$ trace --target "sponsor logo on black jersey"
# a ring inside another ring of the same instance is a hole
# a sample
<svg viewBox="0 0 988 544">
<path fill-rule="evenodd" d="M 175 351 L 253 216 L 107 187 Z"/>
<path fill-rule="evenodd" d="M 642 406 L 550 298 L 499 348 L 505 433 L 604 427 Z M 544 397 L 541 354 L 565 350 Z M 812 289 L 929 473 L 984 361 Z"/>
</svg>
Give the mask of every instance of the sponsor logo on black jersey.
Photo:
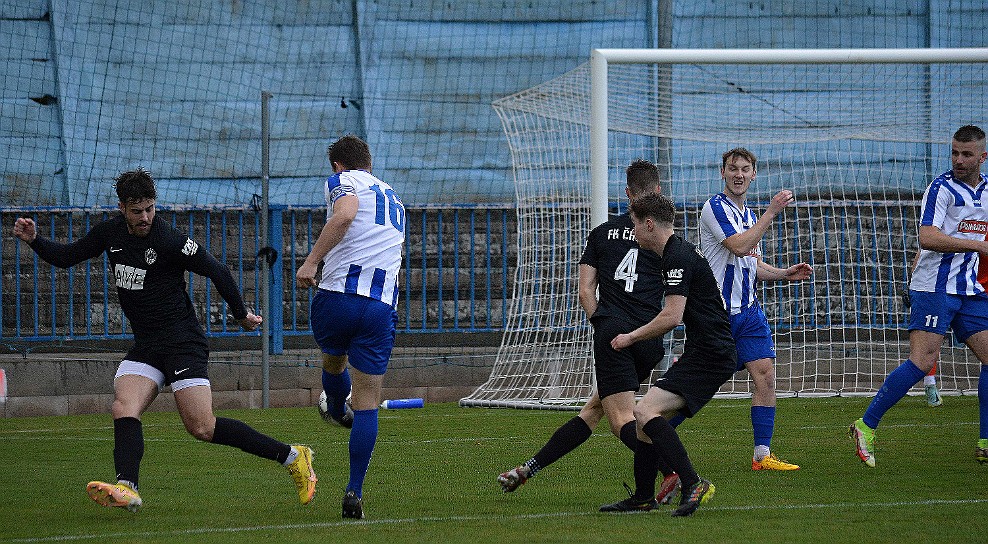
<svg viewBox="0 0 988 544">
<path fill-rule="evenodd" d="M 666 272 L 666 285 L 670 286 L 674 286 L 678 285 L 682 282 L 683 278 L 683 274 L 684 270 L 680 268 L 678 269 L 671 269 Z"/>
<path fill-rule="evenodd" d="M 147 272 L 146 270 L 118 263 L 115 265 L 114 272 L 116 287 L 131 290 L 143 290 L 144 280 Z"/>
<path fill-rule="evenodd" d="M 197 252 L 198 248 L 197 243 L 191 239 L 187 239 L 187 240 L 182 250 L 182 253 L 188 256 L 192 256 Z"/>
</svg>

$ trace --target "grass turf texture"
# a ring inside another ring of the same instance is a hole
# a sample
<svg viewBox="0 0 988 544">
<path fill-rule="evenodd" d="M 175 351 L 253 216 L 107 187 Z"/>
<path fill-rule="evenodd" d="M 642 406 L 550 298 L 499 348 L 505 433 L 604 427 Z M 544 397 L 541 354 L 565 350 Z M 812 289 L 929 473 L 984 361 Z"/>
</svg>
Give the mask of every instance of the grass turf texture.
<svg viewBox="0 0 988 544">
<path fill-rule="evenodd" d="M 380 435 L 364 490 L 366 521 L 341 520 L 340 503 L 348 472 L 346 430 L 322 423 L 315 408 L 224 411 L 282 440 L 311 444 L 316 452 L 315 467 L 320 480 L 314 502 L 301 507 L 289 476 L 282 467 L 230 448 L 199 443 L 186 434 L 176 413 L 149 413 L 144 417 L 146 446 L 140 490 L 146 506 L 138 513 L 100 507 L 88 499 L 83 488 L 90 479 L 112 480 L 112 429 L 109 415 L 0 419 L 0 463 L 4 496 L 0 503 L 0 542 L 94 541 L 111 539 L 118 542 L 501 542 L 888 542 L 982 542 L 988 530 L 988 465 L 980 466 L 972 456 L 978 433 L 976 397 L 947 397 L 942 407 L 928 408 L 923 397 L 907 397 L 887 415 L 878 434 L 876 470 L 860 463 L 846 434 L 849 423 L 862 414 L 869 398 L 780 399 L 774 447 L 780 456 L 804 467 L 797 472 L 752 472 L 749 400 L 715 400 L 679 430 L 700 474 L 716 484 L 716 496 L 690 519 L 670 518 L 668 505 L 646 514 L 601 514 L 598 506 L 625 497 L 621 481 L 633 483 L 630 452 L 607 432 L 606 420 L 581 448 L 549 467 L 512 494 L 502 494 L 495 475 L 528 459 L 572 412 L 461 408 L 451 404 L 429 405 L 419 410 L 381 411 Z"/>
</svg>

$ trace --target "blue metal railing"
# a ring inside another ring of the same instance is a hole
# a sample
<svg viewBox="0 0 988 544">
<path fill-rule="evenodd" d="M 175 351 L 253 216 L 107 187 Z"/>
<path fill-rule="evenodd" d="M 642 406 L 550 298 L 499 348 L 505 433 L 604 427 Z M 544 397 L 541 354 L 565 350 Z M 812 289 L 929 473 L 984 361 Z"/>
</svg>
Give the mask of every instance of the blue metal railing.
<svg viewBox="0 0 988 544">
<path fill-rule="evenodd" d="M 456 207 L 408 208 L 401 298 L 398 305 L 400 333 L 476 332 L 497 331 L 504 329 L 516 262 L 515 215 L 510 206 L 461 205 Z M 64 242 L 80 239 L 95 224 L 110 217 L 115 208 L 83 209 L 50 207 L 0 208 L 4 235 L 0 241 L 0 304 L 0 340 L 26 342 L 128 338 L 132 335 L 112 291 L 113 277 L 105 254 L 64 271 L 42 261 L 8 231 L 17 216 L 33 217 L 42 235 Z M 268 244 L 279 252 L 270 276 L 272 299 L 265 316 L 270 324 L 275 350 L 280 348 L 283 337 L 309 334 L 308 312 L 315 291 L 298 287 L 294 273 L 314 243 L 325 220 L 324 207 L 270 207 Z M 156 212 L 176 228 L 184 231 L 230 268 L 243 291 L 248 305 L 257 308 L 262 280 L 257 256 L 261 246 L 259 213 L 251 208 L 162 207 Z M 258 335 L 241 331 L 229 316 L 225 303 L 208 280 L 187 275 L 188 290 L 208 336 Z"/>
<path fill-rule="evenodd" d="M 814 266 L 814 278 L 808 282 L 759 284 L 759 297 L 775 330 L 903 328 L 908 312 L 903 302 L 910 261 L 915 249 L 916 205 L 909 203 L 824 202 L 790 208 L 786 221 L 776 221 L 763 240 L 767 262 L 784 267 L 801 260 Z M 408 208 L 398 323 L 400 333 L 491 332 L 505 330 L 517 259 L 517 226 L 514 208 L 507 206 L 462 205 Z M 15 217 L 25 215 L 35 219 L 43 235 L 62 241 L 77 240 L 95 224 L 115 214 L 115 208 L 91 209 L 39 208 L 0 209 L 4 236 L 0 237 L 0 341 L 12 343 L 132 337 L 116 299 L 111 272 L 105 255 L 65 271 L 40 261 L 32 251 L 9 234 Z M 279 252 L 269 277 L 261 278 L 257 256 L 261 246 L 259 213 L 253 208 L 161 208 L 158 213 L 177 228 L 184 230 L 229 267 L 243 290 L 247 303 L 262 312 L 271 327 L 271 347 L 278 353 L 285 337 L 309 334 L 309 310 L 315 291 L 298 287 L 294 274 L 314 243 L 325 220 L 323 207 L 281 207 L 269 209 L 269 244 Z M 240 331 L 210 282 L 189 277 L 189 292 L 208 336 L 257 335 Z M 577 225 L 566 222 L 553 231 L 552 244 L 582 245 Z M 682 208 L 684 232 L 695 241 L 699 207 L 685 204 Z M 271 282 L 272 304 L 258 304 L 262 281 Z M 566 292 L 574 290 L 575 270 L 569 279 L 563 278 Z"/>
</svg>

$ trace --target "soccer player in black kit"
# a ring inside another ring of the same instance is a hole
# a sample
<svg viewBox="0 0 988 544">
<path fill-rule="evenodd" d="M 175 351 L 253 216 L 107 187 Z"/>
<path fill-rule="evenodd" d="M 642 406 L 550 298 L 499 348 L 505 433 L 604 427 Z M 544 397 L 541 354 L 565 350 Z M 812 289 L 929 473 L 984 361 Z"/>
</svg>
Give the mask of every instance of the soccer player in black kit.
<svg viewBox="0 0 988 544">
<path fill-rule="evenodd" d="M 234 317 L 245 330 L 254 330 L 263 319 L 247 310 L 231 272 L 195 242 L 155 215 L 156 188 L 152 178 L 143 168 L 122 173 L 114 180 L 121 214 L 93 227 L 86 235 L 73 243 L 63 244 L 38 236 L 34 220 L 18 217 L 13 228 L 14 235 L 24 241 L 46 262 L 64 269 L 106 252 L 113 273 L 121 307 L 133 330 L 134 343 L 118 367 L 114 380 L 114 400 L 111 408 L 114 424 L 114 461 L 117 483 L 89 482 L 86 493 L 99 504 L 136 511 L 144 504 L 138 492 L 139 467 L 144 450 L 141 416 L 165 385 L 171 385 L 178 411 L 188 432 L 198 440 L 231 446 L 286 466 L 297 488 L 302 505 L 311 502 L 317 480 L 312 468 L 312 450 L 306 446 L 285 444 L 259 432 L 239 420 L 214 417 L 208 370 L 208 345 L 186 289 L 185 275 L 187 270 L 211 279 Z"/>
<path fill-rule="evenodd" d="M 645 325 L 614 337 L 610 345 L 616 350 L 631 349 L 640 342 L 660 337 L 683 322 L 686 336 L 683 355 L 648 391 L 634 409 L 640 439 L 658 447 L 636 449 L 634 459 L 635 492 L 627 499 L 602 506 L 599 510 L 608 512 L 647 511 L 657 506 L 652 494 L 657 474 L 652 456 L 660 455 L 679 476 L 683 488 L 680 504 L 672 516 L 688 516 L 714 495 L 715 487 L 698 476 L 680 439 L 668 419 L 678 413 L 692 418 L 736 371 L 736 349 L 725 304 L 711 269 L 704 255 L 693 245 L 674 232 L 675 209 L 672 201 L 661 195 L 647 195 L 630 204 L 638 244 L 661 255 L 660 275 L 665 291 L 663 310 Z"/>
<path fill-rule="evenodd" d="M 625 213 L 591 229 L 579 267 L 579 300 L 593 327 L 593 348 L 597 389 L 578 414 L 559 428 L 539 452 L 523 464 L 499 475 L 498 480 L 504 492 L 512 492 L 543 468 L 575 449 L 589 438 L 603 416 L 607 416 L 612 433 L 634 452 L 638 447 L 633 410 L 637 391 L 665 355 L 661 336 L 642 342 L 624 351 L 613 350 L 610 342 L 616 335 L 646 323 L 660 311 L 663 291 L 659 276 L 660 258 L 652 251 L 642 251 L 634 236 L 634 226 L 629 214 Z M 645 195 L 659 193 L 660 181 L 657 166 L 639 158 L 626 169 L 626 194 L 631 203 Z M 670 500 L 677 491 L 678 477 L 656 458 L 665 477 L 657 497 L 661 503 Z"/>
</svg>

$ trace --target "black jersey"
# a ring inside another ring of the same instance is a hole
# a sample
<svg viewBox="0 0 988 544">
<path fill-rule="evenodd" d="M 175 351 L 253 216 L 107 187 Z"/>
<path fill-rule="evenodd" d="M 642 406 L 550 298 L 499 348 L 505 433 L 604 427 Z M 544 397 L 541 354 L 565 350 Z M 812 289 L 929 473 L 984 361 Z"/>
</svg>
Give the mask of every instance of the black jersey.
<svg viewBox="0 0 988 544">
<path fill-rule="evenodd" d="M 238 288 L 228 268 L 184 234 L 173 228 L 156 215 L 147 237 L 138 237 L 129 233 L 123 216 L 117 216 L 94 226 L 83 238 L 68 244 L 61 244 L 38 236 L 30 245 L 41 258 L 57 267 L 66 268 L 106 252 L 122 309 L 132 327 L 137 344 L 146 342 L 179 343 L 191 335 L 201 338 L 203 334 L 187 291 L 185 272 L 189 271 L 210 278 L 236 319 L 245 318 L 247 312 Z"/>
<path fill-rule="evenodd" d="M 598 306 L 594 316 L 620 317 L 635 326 L 650 322 L 662 309 L 663 287 L 659 278 L 661 258 L 655 253 L 640 247 L 634 235 L 634 225 L 628 213 L 610 219 L 593 229 L 589 235 L 580 264 L 590 265 L 597 270 L 599 293 Z"/>
<path fill-rule="evenodd" d="M 684 353 L 703 351 L 707 356 L 724 353 L 735 354 L 735 343 L 732 335 L 729 317 L 718 285 L 708 262 L 698 248 L 675 233 L 666 243 L 661 262 L 663 284 L 667 295 L 681 295 L 687 297 L 683 319 L 686 335 Z M 732 355 L 730 363 L 733 369 L 735 359 Z"/>
</svg>

